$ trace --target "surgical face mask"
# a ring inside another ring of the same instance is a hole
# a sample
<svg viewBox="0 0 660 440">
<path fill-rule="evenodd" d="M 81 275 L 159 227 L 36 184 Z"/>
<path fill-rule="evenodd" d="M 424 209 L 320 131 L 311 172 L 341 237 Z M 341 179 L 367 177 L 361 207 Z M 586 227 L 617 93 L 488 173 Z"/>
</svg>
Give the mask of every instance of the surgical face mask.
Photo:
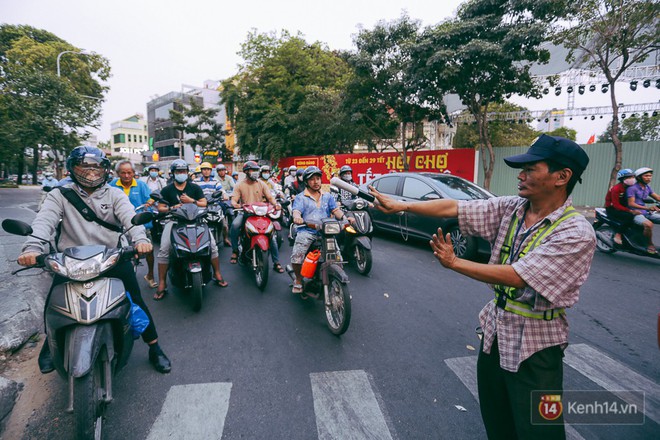
<svg viewBox="0 0 660 440">
<path fill-rule="evenodd" d="M 634 177 L 629 177 L 631 178 L 624 179 L 623 182 L 626 186 L 630 186 L 634 184 L 635 184 L 636 180 Z"/>
<path fill-rule="evenodd" d="M 188 179 L 188 175 L 185 173 L 181 173 L 183 174 L 175 174 L 174 178 L 178 183 L 182 183 L 186 181 Z"/>
<path fill-rule="evenodd" d="M 159 177 L 158 176 L 158 172 L 156 171 L 150 171 L 149 173 L 150 177 L 155 178 Z"/>
<path fill-rule="evenodd" d="M 341 178 L 341 179 L 347 182 L 353 181 L 352 180 L 352 173 L 344 173 L 340 176 Z"/>
<path fill-rule="evenodd" d="M 257 171 L 253 171 L 255 172 L 250 172 L 248 176 L 249 176 L 249 178 L 256 181 L 259 177 L 259 172 Z"/>
<path fill-rule="evenodd" d="M 265 180 L 268 180 L 269 179 L 271 175 L 268 173 L 264 173 L 260 176 Z"/>
</svg>

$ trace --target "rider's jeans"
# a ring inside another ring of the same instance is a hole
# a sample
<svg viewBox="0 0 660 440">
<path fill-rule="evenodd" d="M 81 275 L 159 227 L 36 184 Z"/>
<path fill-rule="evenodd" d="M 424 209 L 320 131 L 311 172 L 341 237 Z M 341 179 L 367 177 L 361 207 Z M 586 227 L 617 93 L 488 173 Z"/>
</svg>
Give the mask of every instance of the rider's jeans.
<svg viewBox="0 0 660 440">
<path fill-rule="evenodd" d="M 239 213 L 235 217 L 230 229 L 230 236 L 232 252 L 238 253 L 238 240 L 239 234 L 243 225 L 244 213 Z M 271 258 L 273 263 L 279 263 L 279 250 L 278 248 L 275 234 L 273 233 L 270 246 Z"/>
</svg>

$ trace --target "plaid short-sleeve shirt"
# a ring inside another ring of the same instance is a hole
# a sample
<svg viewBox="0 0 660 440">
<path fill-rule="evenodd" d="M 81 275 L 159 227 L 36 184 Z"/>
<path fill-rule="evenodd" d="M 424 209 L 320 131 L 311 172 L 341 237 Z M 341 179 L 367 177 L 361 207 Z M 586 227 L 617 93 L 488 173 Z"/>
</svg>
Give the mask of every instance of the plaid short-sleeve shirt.
<svg viewBox="0 0 660 440">
<path fill-rule="evenodd" d="M 595 250 L 595 234 L 591 225 L 583 216 L 573 216 L 563 221 L 535 248 L 519 260 L 516 255 L 508 262 L 528 286 L 518 290 L 517 301 L 529 304 L 537 311 L 572 307 L 578 300 L 580 287 L 587 278 Z M 497 308 L 493 301 L 489 301 L 478 316 L 484 332 L 484 352 L 489 354 L 494 340 L 497 335 L 501 367 L 508 371 L 516 372 L 523 361 L 544 348 L 560 345 L 564 348 L 568 345 L 568 323 L 565 313 L 550 321 L 528 318 Z M 520 232 L 514 238 L 513 249 L 524 249 L 540 226 L 555 222 L 572 203 L 570 198 L 559 208 L 528 229 L 523 221 L 529 202 L 525 199 L 515 196 L 469 201 L 459 201 L 459 225 L 462 233 L 482 237 L 491 243 L 492 251 L 489 264 L 500 264 L 500 252 L 510 225 L 515 215 L 521 224 Z"/>
</svg>

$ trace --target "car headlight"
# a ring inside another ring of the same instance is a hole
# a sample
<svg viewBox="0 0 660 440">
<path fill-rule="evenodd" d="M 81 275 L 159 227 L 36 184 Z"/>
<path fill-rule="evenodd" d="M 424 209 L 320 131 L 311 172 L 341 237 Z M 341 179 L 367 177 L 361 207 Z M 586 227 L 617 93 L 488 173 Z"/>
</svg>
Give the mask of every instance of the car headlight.
<svg viewBox="0 0 660 440">
<path fill-rule="evenodd" d="M 340 233 L 341 232 L 341 228 L 339 222 L 333 222 L 335 221 L 331 222 L 325 222 L 323 226 L 324 230 L 323 229 L 324 234 L 329 235 L 335 235 Z"/>
</svg>

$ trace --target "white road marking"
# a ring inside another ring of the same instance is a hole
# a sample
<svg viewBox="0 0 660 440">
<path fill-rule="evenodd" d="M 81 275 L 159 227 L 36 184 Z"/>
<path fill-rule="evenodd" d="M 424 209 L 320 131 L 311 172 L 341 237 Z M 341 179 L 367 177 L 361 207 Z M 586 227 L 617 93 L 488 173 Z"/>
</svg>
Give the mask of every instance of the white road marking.
<svg viewBox="0 0 660 440">
<path fill-rule="evenodd" d="M 660 424 L 660 385 L 632 370 L 626 366 L 595 349 L 585 344 L 569 345 L 565 353 L 564 362 L 605 389 L 617 395 L 616 391 L 645 391 L 645 402 L 628 402 L 637 404 L 640 408 L 645 404 L 645 415 Z M 625 398 L 621 395 L 624 400 L 630 400 L 629 395 Z"/>
<path fill-rule="evenodd" d="M 360 439 L 389 440 L 393 438 L 389 430 L 384 416 L 366 373 L 361 370 L 314 373 L 310 375 L 318 435 L 319 440 L 342 439 Z"/>
<path fill-rule="evenodd" d="M 468 356 L 466 357 L 454 358 L 446 359 L 445 362 L 447 365 L 456 375 L 471 393 L 478 403 L 479 402 L 477 380 L 477 356 Z M 585 440 L 570 424 L 565 424 L 566 438 L 570 440 Z"/>
<path fill-rule="evenodd" d="M 232 383 L 208 383 L 206 384 L 197 384 L 172 386 L 168 392 L 161 411 L 151 429 L 147 438 L 148 440 L 175 439 L 196 440 L 221 439 L 223 433 L 225 420 L 228 410 Z"/>
</svg>

